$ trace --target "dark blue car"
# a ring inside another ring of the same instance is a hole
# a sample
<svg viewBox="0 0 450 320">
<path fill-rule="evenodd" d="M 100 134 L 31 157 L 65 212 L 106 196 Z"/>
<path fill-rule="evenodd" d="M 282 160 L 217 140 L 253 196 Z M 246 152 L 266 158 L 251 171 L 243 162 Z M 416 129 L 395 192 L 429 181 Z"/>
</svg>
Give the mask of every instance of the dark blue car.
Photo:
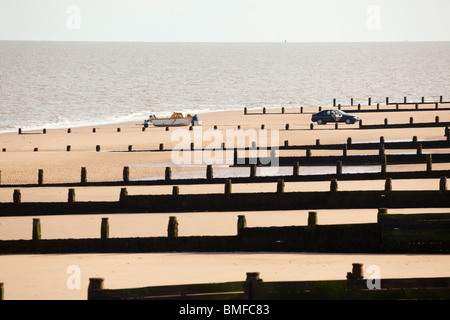
<svg viewBox="0 0 450 320">
<path fill-rule="evenodd" d="M 340 110 L 324 110 L 319 112 L 312 115 L 312 119 L 310 119 L 314 122 L 317 122 L 319 125 L 328 123 L 329 122 L 344 122 L 347 124 L 353 124 L 360 119 L 358 116 L 350 115 Z"/>
</svg>

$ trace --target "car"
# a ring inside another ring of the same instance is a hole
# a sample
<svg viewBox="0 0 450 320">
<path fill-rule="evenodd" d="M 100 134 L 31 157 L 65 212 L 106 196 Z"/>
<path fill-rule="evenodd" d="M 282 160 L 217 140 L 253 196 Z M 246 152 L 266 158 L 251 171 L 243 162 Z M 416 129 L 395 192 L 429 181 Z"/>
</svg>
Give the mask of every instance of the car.
<svg viewBox="0 0 450 320">
<path fill-rule="evenodd" d="M 353 124 L 359 120 L 361 119 L 357 116 L 348 114 L 340 110 L 336 110 L 330 109 L 328 110 L 324 110 L 313 114 L 311 119 L 314 123 L 315 122 L 320 125 L 325 124 L 329 122 L 344 122 L 347 124 Z"/>
</svg>

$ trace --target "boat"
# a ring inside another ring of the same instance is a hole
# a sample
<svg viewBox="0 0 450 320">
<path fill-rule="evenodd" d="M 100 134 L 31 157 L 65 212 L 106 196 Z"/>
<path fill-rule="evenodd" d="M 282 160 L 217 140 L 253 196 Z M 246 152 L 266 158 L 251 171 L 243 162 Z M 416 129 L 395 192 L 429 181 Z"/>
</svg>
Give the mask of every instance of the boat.
<svg viewBox="0 0 450 320">
<path fill-rule="evenodd" d="M 148 127 L 149 122 L 150 123 L 154 126 L 158 127 L 179 126 L 187 126 L 192 125 L 193 121 L 194 118 L 194 120 L 198 117 L 196 116 L 192 116 L 191 114 L 187 114 L 185 117 L 182 113 L 176 112 L 175 112 L 169 117 L 163 117 L 159 118 L 154 115 L 150 115 L 150 118 L 144 122 L 144 127 Z"/>
</svg>

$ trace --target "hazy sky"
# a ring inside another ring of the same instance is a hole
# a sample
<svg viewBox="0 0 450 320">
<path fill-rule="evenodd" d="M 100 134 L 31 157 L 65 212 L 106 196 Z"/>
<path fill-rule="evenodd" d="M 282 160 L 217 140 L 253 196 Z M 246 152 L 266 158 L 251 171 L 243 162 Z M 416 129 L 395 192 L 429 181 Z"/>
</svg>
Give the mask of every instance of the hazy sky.
<svg viewBox="0 0 450 320">
<path fill-rule="evenodd" d="M 450 0 L 444 0 L 0 0 L 0 40 L 52 40 L 85 41 L 220 42 L 280 42 L 285 40 L 291 42 L 392 41 L 450 41 Z"/>
</svg>

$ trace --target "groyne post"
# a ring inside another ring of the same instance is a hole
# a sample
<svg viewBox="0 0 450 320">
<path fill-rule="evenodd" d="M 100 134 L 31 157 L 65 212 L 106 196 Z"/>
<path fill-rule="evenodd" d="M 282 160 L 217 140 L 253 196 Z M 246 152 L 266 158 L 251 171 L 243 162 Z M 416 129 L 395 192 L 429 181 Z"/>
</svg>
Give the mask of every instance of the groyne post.
<svg viewBox="0 0 450 320">
<path fill-rule="evenodd" d="M 224 193 L 227 194 L 231 194 L 232 192 L 232 183 L 231 179 L 226 179 L 224 187 Z"/>
<path fill-rule="evenodd" d="M 171 167 L 166 167 L 165 170 L 165 180 L 167 181 L 172 179 L 172 172 Z"/>
<path fill-rule="evenodd" d="M 332 179 L 330 183 L 330 192 L 337 192 L 338 190 L 338 188 L 337 179 Z"/>
<path fill-rule="evenodd" d="M 243 229 L 245 229 L 247 224 L 245 215 L 238 215 L 237 228 L 237 234 L 240 235 L 242 234 Z"/>
<path fill-rule="evenodd" d="M 171 238 L 178 237 L 178 222 L 176 217 L 175 216 L 171 216 L 169 217 L 168 230 L 168 237 Z"/>
<path fill-rule="evenodd" d="M 44 182 L 44 173 L 43 169 L 39 169 L 38 172 L 38 185 L 42 185 Z"/>
<path fill-rule="evenodd" d="M 21 191 L 19 189 L 15 189 L 13 192 L 13 202 L 14 204 L 18 204 L 21 203 Z"/>
<path fill-rule="evenodd" d="M 447 177 L 444 176 L 440 178 L 439 189 L 439 190 L 441 194 L 447 191 Z"/>
<path fill-rule="evenodd" d="M 277 182 L 277 193 L 279 194 L 284 193 L 285 187 L 284 179 L 278 179 Z"/>
<path fill-rule="evenodd" d="M 82 167 L 81 170 L 81 183 L 83 184 L 87 183 L 87 171 L 86 167 Z"/>
<path fill-rule="evenodd" d="M 123 181 L 125 182 L 129 182 L 130 180 L 130 170 L 128 166 L 125 166 L 123 169 Z"/>
<path fill-rule="evenodd" d="M 316 226 L 317 224 L 317 212 L 313 211 L 310 211 L 308 214 L 308 226 Z"/>
<path fill-rule="evenodd" d="M 209 180 L 213 179 L 213 170 L 212 165 L 207 165 L 206 176 L 207 180 Z"/>
<path fill-rule="evenodd" d="M 75 197 L 75 189 L 72 188 L 68 190 L 68 203 L 74 203 L 76 198 Z"/>
<path fill-rule="evenodd" d="M 88 294 L 88 300 L 93 300 L 93 299 L 95 296 L 94 290 L 103 290 L 104 288 L 104 279 L 102 278 L 91 278 L 89 279 Z"/>
<path fill-rule="evenodd" d="M 32 240 L 36 241 L 37 240 L 41 240 L 41 228 L 40 219 L 38 218 L 33 218 L 33 223 L 32 236 Z"/>
<path fill-rule="evenodd" d="M 108 239 L 109 237 L 109 219 L 107 218 L 102 218 L 101 223 L 101 239 Z"/>
</svg>

